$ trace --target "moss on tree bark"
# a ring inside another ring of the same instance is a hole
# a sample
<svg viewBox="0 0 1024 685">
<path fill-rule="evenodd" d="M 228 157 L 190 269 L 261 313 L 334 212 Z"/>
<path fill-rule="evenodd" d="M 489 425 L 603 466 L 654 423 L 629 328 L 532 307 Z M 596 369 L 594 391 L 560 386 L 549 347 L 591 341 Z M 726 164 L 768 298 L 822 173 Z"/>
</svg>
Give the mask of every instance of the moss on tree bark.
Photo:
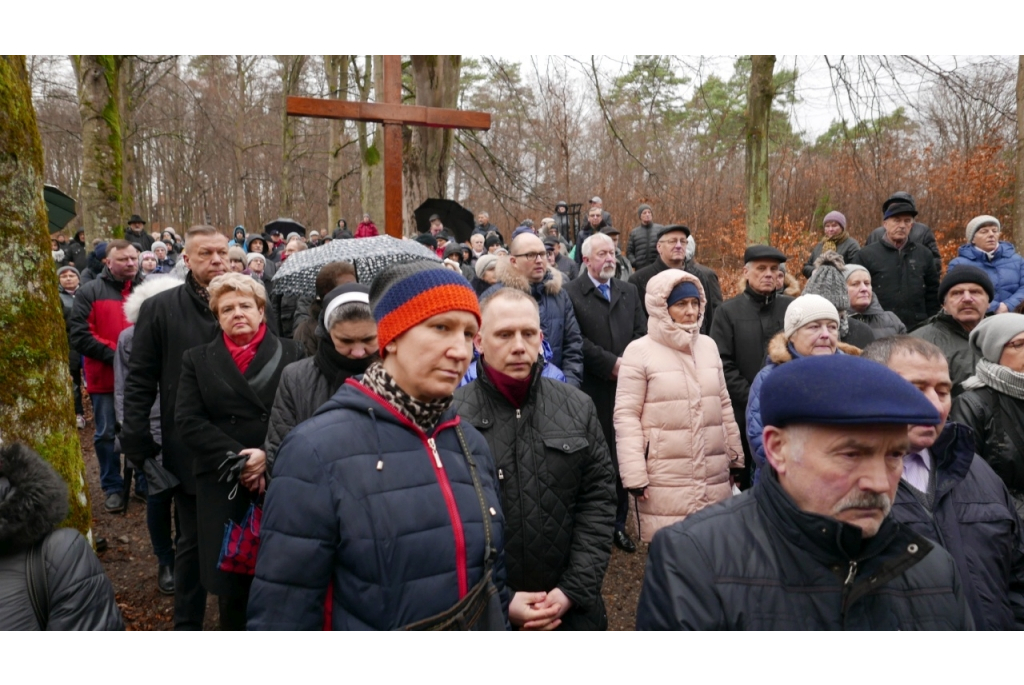
<svg viewBox="0 0 1024 685">
<path fill-rule="evenodd" d="M 64 525 L 76 528 L 91 538 L 91 520 L 83 461 L 76 428 L 71 383 L 67 365 L 68 346 L 58 293 L 54 262 L 50 254 L 47 217 L 43 194 L 43 153 L 23 56 L 0 56 L 0 244 L 4 244 L 5 258 L 0 261 L 0 375 L 0 437 L 6 443 L 23 442 L 39 452 L 69 484 L 70 512 Z"/>
</svg>

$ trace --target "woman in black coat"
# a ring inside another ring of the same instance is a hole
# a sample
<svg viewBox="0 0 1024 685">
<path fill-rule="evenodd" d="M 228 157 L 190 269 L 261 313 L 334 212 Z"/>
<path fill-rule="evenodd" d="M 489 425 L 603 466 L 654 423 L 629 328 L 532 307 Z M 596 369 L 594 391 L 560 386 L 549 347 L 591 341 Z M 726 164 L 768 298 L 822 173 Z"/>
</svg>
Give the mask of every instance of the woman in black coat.
<svg viewBox="0 0 1024 685">
<path fill-rule="evenodd" d="M 333 396 L 348 378 L 362 375 L 371 364 L 379 359 L 376 323 L 369 308 L 369 287 L 364 284 L 348 283 L 333 288 L 324 298 L 315 335 L 316 354 L 289 365 L 283 372 L 273 406 L 265 446 L 268 462 L 268 472 L 272 472 L 272 466 L 278 447 L 292 429 L 313 416 L 316 411 Z"/>
<path fill-rule="evenodd" d="M 265 490 L 266 456 L 262 448 L 267 432 L 270 411 L 284 367 L 302 357 L 299 347 L 291 341 L 279 339 L 268 330 L 265 322 L 266 292 L 262 285 L 246 275 L 231 273 L 216 277 L 209 285 L 210 309 L 217 318 L 223 333 L 209 344 L 190 349 L 184 355 L 176 406 L 176 426 L 185 445 L 194 455 L 201 585 L 219 597 L 221 630 L 242 630 L 245 626 L 246 607 L 252 576 L 221 571 L 217 568 L 226 524 L 231 520 L 241 524 L 251 503 Z M 221 479 L 221 466 L 231 453 L 249 457 L 236 483 Z"/>
</svg>

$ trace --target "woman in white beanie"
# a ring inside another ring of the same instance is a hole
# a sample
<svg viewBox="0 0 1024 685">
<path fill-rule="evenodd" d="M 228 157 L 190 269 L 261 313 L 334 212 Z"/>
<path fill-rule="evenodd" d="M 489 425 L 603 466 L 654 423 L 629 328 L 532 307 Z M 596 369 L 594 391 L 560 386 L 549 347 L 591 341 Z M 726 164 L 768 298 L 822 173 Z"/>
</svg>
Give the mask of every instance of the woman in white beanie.
<svg viewBox="0 0 1024 685">
<path fill-rule="evenodd" d="M 751 385 L 746 413 L 746 429 L 751 452 L 755 462 L 754 483 L 759 480 L 760 472 L 766 464 L 762 438 L 762 427 L 760 400 L 760 389 L 764 381 L 776 366 L 806 356 L 841 354 L 860 355 L 860 348 L 840 342 L 839 338 L 840 316 L 834 305 L 822 296 L 808 293 L 797 298 L 787 308 L 784 320 L 784 330 L 769 340 L 766 364 L 757 375 Z"/>
<path fill-rule="evenodd" d="M 980 268 L 989 276 L 995 290 L 995 296 L 989 306 L 989 313 L 1001 314 L 1012 312 L 1024 302 L 1024 258 L 1017 254 L 1012 243 L 1000 240 L 1001 224 L 995 216 L 982 215 L 974 218 L 967 224 L 966 231 L 967 243 L 959 248 L 959 255 L 950 262 L 948 272 L 961 265 L 971 265 Z"/>
<path fill-rule="evenodd" d="M 1024 314 L 1009 313 L 1004 316 L 986 318 L 974 328 L 969 337 L 970 344 L 980 356 L 974 375 L 963 383 L 964 392 L 957 397 L 948 420 L 969 426 L 974 431 L 977 451 L 1000 477 L 1014 498 L 1018 512 L 1024 516 Z"/>
<path fill-rule="evenodd" d="M 871 329 L 876 339 L 898 335 L 903 335 L 907 333 L 906 325 L 892 312 L 883 310 L 873 290 L 870 273 L 863 265 L 857 264 L 844 266 L 843 274 L 845 278 L 850 307 L 848 314 L 851 319 L 867 324 Z"/>
</svg>

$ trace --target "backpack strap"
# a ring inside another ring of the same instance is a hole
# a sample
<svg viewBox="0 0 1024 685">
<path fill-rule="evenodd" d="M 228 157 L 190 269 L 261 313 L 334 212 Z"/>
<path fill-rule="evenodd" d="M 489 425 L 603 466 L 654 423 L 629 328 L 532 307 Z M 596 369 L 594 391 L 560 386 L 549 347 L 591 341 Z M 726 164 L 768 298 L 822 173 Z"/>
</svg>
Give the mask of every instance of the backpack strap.
<svg viewBox="0 0 1024 685">
<path fill-rule="evenodd" d="M 43 550 L 44 538 L 30 548 L 26 556 L 26 576 L 29 598 L 40 630 L 46 631 L 50 612 L 50 599 Z"/>
</svg>

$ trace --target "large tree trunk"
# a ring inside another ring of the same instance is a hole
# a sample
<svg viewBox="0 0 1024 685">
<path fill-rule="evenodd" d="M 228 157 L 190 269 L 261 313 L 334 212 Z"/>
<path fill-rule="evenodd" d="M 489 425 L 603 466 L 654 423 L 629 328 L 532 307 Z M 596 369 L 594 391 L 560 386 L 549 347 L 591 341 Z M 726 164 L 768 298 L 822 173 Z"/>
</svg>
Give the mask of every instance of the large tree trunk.
<svg viewBox="0 0 1024 685">
<path fill-rule="evenodd" d="M 90 537 L 91 518 L 84 469 L 76 427 L 68 360 L 68 343 L 61 311 L 54 263 L 50 255 L 45 204 L 43 200 L 43 153 L 23 56 L 1 56 L 0 61 L 0 238 L 6 257 L 0 261 L 0 328 L 3 332 L 0 353 L 0 439 L 6 444 L 21 441 L 40 453 L 68 483 L 71 509 L 65 524 Z"/>
<path fill-rule="evenodd" d="M 1024 249 L 1024 55 L 1020 55 L 1019 62 L 1016 89 L 1017 134 L 1016 141 L 1016 192 L 1014 233 L 1015 243 L 1018 249 Z"/>
<path fill-rule="evenodd" d="M 412 218 L 416 207 L 429 198 L 446 198 L 448 193 L 448 179 L 454 130 L 416 126 L 406 128 L 404 158 L 405 164 L 404 223 L 408 227 L 413 223 Z M 416 105 L 431 107 L 453 108 L 457 106 L 460 83 L 461 55 L 412 55 L 411 60 Z"/>
<path fill-rule="evenodd" d="M 752 62 L 748 92 L 746 131 L 745 180 L 747 194 L 747 206 L 746 223 L 748 244 L 768 243 L 770 238 L 770 203 L 768 134 L 771 109 L 775 94 L 773 83 L 774 55 L 751 55 Z"/>
<path fill-rule="evenodd" d="M 280 192 L 279 215 L 285 217 L 291 217 L 293 213 L 292 166 L 295 144 L 294 139 L 295 118 L 287 115 L 287 96 L 297 94 L 302 72 L 308 57 L 300 54 L 291 56 L 278 56 L 282 86 L 282 162 L 280 182 Z"/>
<path fill-rule="evenodd" d="M 338 220 L 343 217 L 340 198 L 339 185 L 344 175 L 342 151 L 348 142 L 345 132 L 345 122 L 332 118 L 329 123 L 328 158 L 328 233 L 336 228 Z M 349 67 L 350 57 L 346 55 L 324 55 L 324 61 L 327 78 L 329 99 L 348 100 Z"/>
<path fill-rule="evenodd" d="M 379 228 L 383 228 L 384 209 L 383 133 L 381 124 L 368 124 L 364 122 L 357 122 L 360 153 L 360 196 L 361 210 L 358 215 L 350 218 L 349 228 L 354 233 L 363 213 L 368 213 Z M 363 74 L 356 73 L 356 80 L 361 101 L 370 101 L 371 86 L 376 100 L 380 100 L 383 89 L 383 64 L 381 55 L 365 56 Z"/>
<path fill-rule="evenodd" d="M 249 97 L 249 72 L 254 62 L 254 58 L 235 55 L 235 83 L 237 103 L 233 115 L 233 133 L 234 137 L 233 146 L 233 202 L 234 222 L 238 225 L 246 225 L 246 210 L 245 179 L 247 175 L 247 167 L 245 163 L 245 142 L 247 118 L 247 105 Z M 251 226 L 247 233 L 259 233 L 258 227 Z"/>
<path fill-rule="evenodd" d="M 126 188 L 123 113 L 123 56 L 73 55 L 71 61 L 77 78 L 80 116 L 82 124 L 83 163 L 79 207 L 83 227 L 89 239 L 123 237 L 124 223 L 131 204 Z"/>
</svg>

